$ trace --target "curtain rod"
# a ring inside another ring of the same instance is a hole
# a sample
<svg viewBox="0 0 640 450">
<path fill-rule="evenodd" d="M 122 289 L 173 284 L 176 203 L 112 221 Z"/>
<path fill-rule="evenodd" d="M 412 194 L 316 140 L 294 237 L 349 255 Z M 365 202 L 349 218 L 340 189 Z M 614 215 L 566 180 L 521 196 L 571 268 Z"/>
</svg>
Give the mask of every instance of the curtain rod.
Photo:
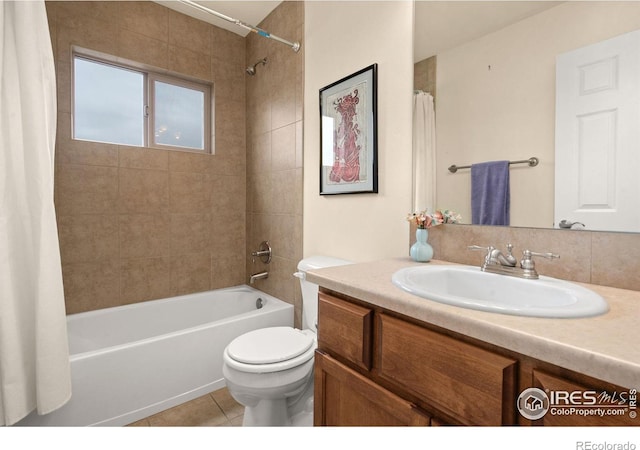
<svg viewBox="0 0 640 450">
<path fill-rule="evenodd" d="M 532 157 L 526 160 L 510 161 L 509 160 L 509 165 L 516 164 L 526 163 L 531 167 L 537 166 L 540 160 L 536 157 Z M 462 169 L 471 168 L 471 165 L 460 166 L 452 165 L 447 169 L 452 173 L 456 173 L 458 169 Z"/>
<path fill-rule="evenodd" d="M 287 45 L 291 47 L 294 52 L 298 52 L 300 48 L 300 42 L 291 42 L 282 38 L 281 38 L 255 26 L 245 23 L 237 19 L 232 18 L 223 14 L 208 8 L 190 0 L 178 0 L 179 2 L 206 13 L 210 14 L 248 30 L 254 32 L 263 37 L 274 40 Z"/>
</svg>

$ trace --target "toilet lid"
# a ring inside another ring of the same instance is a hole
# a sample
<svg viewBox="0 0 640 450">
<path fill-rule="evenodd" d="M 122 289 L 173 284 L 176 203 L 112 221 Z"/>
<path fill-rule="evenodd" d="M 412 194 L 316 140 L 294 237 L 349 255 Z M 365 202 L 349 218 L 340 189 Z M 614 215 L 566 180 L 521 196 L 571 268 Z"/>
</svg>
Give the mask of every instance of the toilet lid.
<svg viewBox="0 0 640 450">
<path fill-rule="evenodd" d="M 270 364 L 288 360 L 296 357 L 304 353 L 312 347 L 313 343 L 313 338 L 299 330 L 289 327 L 272 327 L 252 331 L 242 335 L 232 341 L 227 348 L 227 353 L 233 360 L 248 364 Z"/>
</svg>

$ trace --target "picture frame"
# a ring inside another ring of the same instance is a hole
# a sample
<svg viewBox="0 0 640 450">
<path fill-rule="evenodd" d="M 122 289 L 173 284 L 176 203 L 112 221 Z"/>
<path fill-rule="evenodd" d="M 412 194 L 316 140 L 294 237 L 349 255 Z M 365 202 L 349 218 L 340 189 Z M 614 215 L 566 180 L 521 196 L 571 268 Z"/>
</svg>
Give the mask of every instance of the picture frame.
<svg viewBox="0 0 640 450">
<path fill-rule="evenodd" d="M 319 90 L 320 118 L 320 195 L 352 194 L 359 193 L 378 193 L 377 118 L 377 64 L 372 64 Z"/>
</svg>

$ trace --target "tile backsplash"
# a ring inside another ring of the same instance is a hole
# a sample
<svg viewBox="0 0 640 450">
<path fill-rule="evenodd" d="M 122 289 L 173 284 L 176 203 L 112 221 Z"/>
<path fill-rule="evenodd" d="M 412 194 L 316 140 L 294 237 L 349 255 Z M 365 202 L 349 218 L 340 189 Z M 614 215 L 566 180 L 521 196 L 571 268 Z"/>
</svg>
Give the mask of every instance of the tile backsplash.
<svg viewBox="0 0 640 450">
<path fill-rule="evenodd" d="M 536 268 L 540 274 L 567 280 L 634 290 L 640 290 L 640 233 L 598 232 L 491 226 L 465 225 L 440 225 L 429 229 L 429 242 L 434 248 L 434 259 L 470 265 L 481 265 L 483 258 L 482 252 L 466 250 L 468 245 L 494 246 L 504 250 L 508 242 L 514 246 L 514 256 L 519 257 L 524 249 L 540 252 L 550 252 L 560 254 L 560 259 L 548 260 L 541 258 L 536 258 Z M 412 227 L 410 245 L 415 241 L 415 233 Z"/>
</svg>

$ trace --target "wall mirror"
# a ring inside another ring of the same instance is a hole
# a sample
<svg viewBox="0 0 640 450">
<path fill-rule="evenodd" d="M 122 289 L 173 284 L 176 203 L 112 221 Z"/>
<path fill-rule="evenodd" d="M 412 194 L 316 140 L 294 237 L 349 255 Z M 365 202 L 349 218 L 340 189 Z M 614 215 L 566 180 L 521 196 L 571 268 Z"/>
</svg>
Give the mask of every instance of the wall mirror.
<svg viewBox="0 0 640 450">
<path fill-rule="evenodd" d="M 580 152 L 573 152 L 568 162 L 556 157 L 556 139 L 562 140 L 562 110 L 557 111 L 557 60 L 582 48 L 601 45 L 611 39 L 640 29 L 640 2 L 582 1 L 561 2 L 423 1 L 417 0 L 415 12 L 414 57 L 414 85 L 416 89 L 431 92 L 434 97 L 436 138 L 435 163 L 436 207 L 461 212 L 464 223 L 471 223 L 470 189 L 471 177 L 469 169 L 449 172 L 448 167 L 455 164 L 459 166 L 494 160 L 526 160 L 532 156 L 540 159 L 536 168 L 523 164 L 510 166 L 511 226 L 557 228 L 560 220 L 555 211 L 556 196 L 566 192 L 564 174 L 556 174 L 556 162 L 579 168 L 576 183 L 590 187 L 591 193 L 571 192 L 572 200 L 586 202 L 592 210 L 615 210 L 627 196 L 636 209 L 631 215 L 631 223 L 621 225 L 615 215 L 605 215 L 602 223 L 587 221 L 586 230 L 632 231 L 640 233 L 640 185 L 633 173 L 640 171 L 640 143 L 637 123 L 628 129 L 615 113 L 605 116 L 583 112 L 584 120 L 574 121 L 568 134 L 579 140 Z M 586 63 L 576 62 L 575 67 L 589 66 L 591 70 L 568 82 L 571 89 L 582 86 L 594 92 L 625 70 L 618 63 L 625 57 L 614 57 L 614 64 L 599 63 L 608 58 L 603 57 Z M 640 121 L 640 100 L 638 87 L 630 96 L 636 96 L 629 109 Z M 626 162 L 612 160 L 610 155 L 627 152 L 632 160 Z M 619 189 L 613 186 L 624 178 L 630 178 L 630 187 Z M 633 134 L 631 144 L 619 142 L 619 135 Z M 625 78 L 616 78 L 614 91 L 626 84 Z M 586 220 L 568 213 L 565 218 L 568 222 Z M 636 51 L 635 64 L 640 67 L 640 57 Z M 618 107 L 599 106 L 610 112 Z M 640 86 L 640 76 L 634 81 Z M 620 170 L 632 166 L 634 170 Z M 611 133 L 613 127 L 620 132 Z"/>
</svg>

